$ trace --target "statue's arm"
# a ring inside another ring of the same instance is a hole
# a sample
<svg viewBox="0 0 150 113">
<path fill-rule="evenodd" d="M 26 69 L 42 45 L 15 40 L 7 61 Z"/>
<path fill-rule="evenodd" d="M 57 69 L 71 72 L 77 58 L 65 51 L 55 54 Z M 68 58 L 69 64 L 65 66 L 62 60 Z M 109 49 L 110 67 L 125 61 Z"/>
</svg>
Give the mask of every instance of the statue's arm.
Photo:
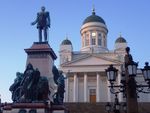
<svg viewBox="0 0 150 113">
<path fill-rule="evenodd" d="M 39 13 L 37 13 L 37 17 L 35 21 L 31 23 L 31 25 L 35 25 L 38 21 L 39 15 Z"/>
<path fill-rule="evenodd" d="M 68 79 L 68 76 L 64 76 L 63 74 L 63 79 Z"/>
<path fill-rule="evenodd" d="M 50 27 L 50 19 L 49 12 L 47 12 L 47 26 Z"/>
</svg>

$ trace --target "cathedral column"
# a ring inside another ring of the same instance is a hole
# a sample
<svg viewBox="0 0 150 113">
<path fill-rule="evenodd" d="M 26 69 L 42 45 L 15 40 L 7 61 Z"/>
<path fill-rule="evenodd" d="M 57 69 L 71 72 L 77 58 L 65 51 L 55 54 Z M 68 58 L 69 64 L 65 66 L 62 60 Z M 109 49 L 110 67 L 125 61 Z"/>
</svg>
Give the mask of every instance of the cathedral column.
<svg viewBox="0 0 150 113">
<path fill-rule="evenodd" d="M 78 80 L 76 72 L 74 75 L 74 79 L 73 92 L 73 102 L 77 102 L 78 92 Z"/>
<path fill-rule="evenodd" d="M 68 102 L 68 95 L 69 87 L 68 89 L 69 83 L 68 85 L 69 81 L 68 73 L 66 74 L 65 75 L 66 79 L 65 80 L 65 102 Z"/>
<path fill-rule="evenodd" d="M 87 102 L 87 75 L 88 74 L 84 73 L 84 102 Z"/>
<path fill-rule="evenodd" d="M 100 76 L 98 72 L 96 75 L 97 79 L 95 80 L 97 80 L 96 85 L 96 102 L 99 102 L 100 100 Z"/>
</svg>

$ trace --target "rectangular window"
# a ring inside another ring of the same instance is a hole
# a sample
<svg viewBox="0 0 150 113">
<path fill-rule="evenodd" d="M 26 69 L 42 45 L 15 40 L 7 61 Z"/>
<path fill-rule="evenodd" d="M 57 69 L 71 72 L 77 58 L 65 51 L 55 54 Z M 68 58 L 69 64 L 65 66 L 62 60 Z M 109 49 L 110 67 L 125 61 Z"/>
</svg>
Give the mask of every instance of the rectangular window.
<svg viewBox="0 0 150 113">
<path fill-rule="evenodd" d="M 92 45 L 96 45 L 96 37 L 92 37 Z"/>
<path fill-rule="evenodd" d="M 83 48 L 85 45 L 85 37 L 83 35 L 82 46 Z"/>
<path fill-rule="evenodd" d="M 102 44 L 102 38 L 100 33 L 98 36 L 98 45 L 101 46 Z"/>
<path fill-rule="evenodd" d="M 104 48 L 106 45 L 106 39 L 105 35 L 103 39 L 104 41 Z"/>
<path fill-rule="evenodd" d="M 90 89 L 90 95 L 96 95 L 96 89 Z"/>
<path fill-rule="evenodd" d="M 92 45 L 96 45 L 96 32 L 92 32 Z"/>
<path fill-rule="evenodd" d="M 85 41 L 85 46 L 88 46 L 89 44 L 89 34 L 86 34 Z"/>
</svg>

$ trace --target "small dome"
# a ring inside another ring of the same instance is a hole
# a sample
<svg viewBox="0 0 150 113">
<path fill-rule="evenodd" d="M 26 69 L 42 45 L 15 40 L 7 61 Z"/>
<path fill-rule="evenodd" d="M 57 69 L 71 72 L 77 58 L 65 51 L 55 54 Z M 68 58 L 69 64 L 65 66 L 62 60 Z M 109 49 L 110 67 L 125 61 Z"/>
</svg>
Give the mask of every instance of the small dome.
<svg viewBox="0 0 150 113">
<path fill-rule="evenodd" d="M 66 38 L 66 39 L 62 41 L 61 45 L 72 45 L 71 41 Z"/>
<path fill-rule="evenodd" d="M 121 35 L 120 37 L 116 39 L 115 43 L 126 43 L 126 41 Z"/>
<path fill-rule="evenodd" d="M 94 10 L 93 9 L 92 15 L 87 17 L 83 22 L 83 25 L 90 22 L 99 22 L 105 24 L 105 22 L 101 17 L 96 15 Z"/>
</svg>

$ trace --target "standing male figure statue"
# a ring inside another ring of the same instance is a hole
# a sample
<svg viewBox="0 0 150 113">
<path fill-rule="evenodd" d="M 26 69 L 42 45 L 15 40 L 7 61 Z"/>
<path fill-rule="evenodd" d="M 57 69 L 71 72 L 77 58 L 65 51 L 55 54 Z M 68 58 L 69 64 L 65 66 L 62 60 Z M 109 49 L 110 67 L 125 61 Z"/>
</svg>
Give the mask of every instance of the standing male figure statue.
<svg viewBox="0 0 150 113">
<path fill-rule="evenodd" d="M 39 34 L 39 42 L 42 42 L 42 29 L 44 33 L 44 41 L 47 42 L 48 41 L 47 37 L 48 33 L 47 30 L 49 26 L 50 29 L 50 19 L 49 12 L 45 11 L 45 7 L 43 5 L 41 8 L 41 12 L 39 12 L 37 13 L 37 17 L 35 21 L 31 23 L 31 25 L 35 25 L 37 22 L 37 27 Z"/>
</svg>

